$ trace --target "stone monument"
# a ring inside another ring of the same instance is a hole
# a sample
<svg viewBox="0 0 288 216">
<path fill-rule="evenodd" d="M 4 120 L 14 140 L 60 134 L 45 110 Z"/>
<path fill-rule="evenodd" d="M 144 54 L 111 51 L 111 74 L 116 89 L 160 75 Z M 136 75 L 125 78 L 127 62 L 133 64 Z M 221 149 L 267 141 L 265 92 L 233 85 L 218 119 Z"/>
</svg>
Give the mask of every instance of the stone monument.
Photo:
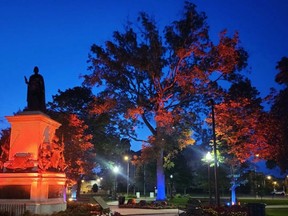
<svg viewBox="0 0 288 216">
<path fill-rule="evenodd" d="M 63 142 L 55 136 L 55 131 L 59 128 L 61 124 L 54 120 L 44 113 L 46 109 L 45 104 L 44 80 L 42 76 L 38 74 L 38 67 L 34 67 L 34 74 L 30 77 L 29 82 L 25 76 L 25 80 L 28 85 L 27 104 L 27 108 L 22 112 L 13 116 L 5 116 L 11 126 L 10 147 L 8 155 L 8 160 L 0 163 L 0 211 L 3 206 L 9 206 L 15 210 L 17 205 L 24 205 L 27 210 L 34 214 L 51 214 L 55 212 L 61 211 L 66 209 L 66 176 L 64 172 L 65 168 L 65 162 L 63 154 L 64 146 Z"/>
</svg>

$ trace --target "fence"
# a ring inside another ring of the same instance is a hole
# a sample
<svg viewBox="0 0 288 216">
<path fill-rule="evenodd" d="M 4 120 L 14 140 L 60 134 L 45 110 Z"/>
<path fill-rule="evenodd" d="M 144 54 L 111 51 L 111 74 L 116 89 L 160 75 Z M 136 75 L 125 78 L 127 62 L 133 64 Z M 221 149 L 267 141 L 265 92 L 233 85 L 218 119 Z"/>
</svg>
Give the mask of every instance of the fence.
<svg viewBox="0 0 288 216">
<path fill-rule="evenodd" d="M 0 216 L 2 212 L 3 213 L 9 213 L 6 215 L 13 216 L 19 216 L 23 215 L 26 210 L 26 204 L 2 204 L 1 202 L 0 207 Z"/>
</svg>

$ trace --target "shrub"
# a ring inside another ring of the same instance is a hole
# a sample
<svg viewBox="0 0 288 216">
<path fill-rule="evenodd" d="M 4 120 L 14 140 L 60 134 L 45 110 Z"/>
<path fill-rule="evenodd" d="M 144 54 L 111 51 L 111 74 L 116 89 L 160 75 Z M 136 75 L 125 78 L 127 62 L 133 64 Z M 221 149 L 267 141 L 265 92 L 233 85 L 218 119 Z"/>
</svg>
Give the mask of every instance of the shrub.
<svg viewBox="0 0 288 216">
<path fill-rule="evenodd" d="M 95 182 L 95 184 L 93 184 L 92 189 L 93 192 L 96 193 L 98 192 L 98 186 Z"/>
<path fill-rule="evenodd" d="M 208 216 L 247 216 L 248 214 L 248 210 L 246 207 L 238 205 L 234 205 L 232 206 L 211 207 L 205 207 L 203 208 L 203 212 Z"/>
</svg>

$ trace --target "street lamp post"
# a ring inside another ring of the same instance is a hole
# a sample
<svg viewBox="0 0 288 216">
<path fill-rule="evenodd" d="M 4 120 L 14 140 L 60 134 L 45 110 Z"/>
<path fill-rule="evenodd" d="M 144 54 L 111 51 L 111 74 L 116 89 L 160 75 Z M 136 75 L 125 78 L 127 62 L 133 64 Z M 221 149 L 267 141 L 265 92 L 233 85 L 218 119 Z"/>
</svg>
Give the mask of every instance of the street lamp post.
<svg viewBox="0 0 288 216">
<path fill-rule="evenodd" d="M 118 166 L 114 166 L 116 167 L 113 167 L 113 171 L 115 174 L 114 190 L 114 199 L 116 199 L 117 187 L 117 175 L 119 171 L 119 167 Z"/>
<path fill-rule="evenodd" d="M 212 156 L 210 152 L 207 152 L 206 156 L 205 154 L 205 161 L 207 162 L 208 172 L 208 183 L 209 199 L 209 204 L 213 203 L 212 202 L 211 187 L 210 171 L 210 164 L 212 160 Z"/>
<path fill-rule="evenodd" d="M 130 171 L 129 164 L 129 156 L 124 156 L 124 160 L 127 161 L 127 170 L 126 175 L 127 173 L 126 177 L 127 181 L 127 196 L 128 198 L 129 190 L 129 169 Z"/>
<path fill-rule="evenodd" d="M 173 176 L 171 173 L 170 178 L 170 196 L 172 200 L 173 197 Z"/>
<path fill-rule="evenodd" d="M 215 127 L 215 119 L 214 106 L 214 102 L 211 98 L 212 115 L 212 120 L 213 138 L 213 143 L 214 161 L 214 168 L 215 186 L 215 197 L 216 205 L 219 206 L 220 206 L 220 200 L 218 188 L 219 188 L 218 183 L 218 168 L 217 164 L 218 160 L 217 155 L 216 136 Z"/>
</svg>

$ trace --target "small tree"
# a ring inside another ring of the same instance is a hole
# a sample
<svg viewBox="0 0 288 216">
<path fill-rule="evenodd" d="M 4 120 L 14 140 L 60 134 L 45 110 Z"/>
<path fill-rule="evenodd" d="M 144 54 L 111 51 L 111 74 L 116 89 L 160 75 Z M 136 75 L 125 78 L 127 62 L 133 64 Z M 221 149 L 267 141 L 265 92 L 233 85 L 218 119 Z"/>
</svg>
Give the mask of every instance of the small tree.
<svg viewBox="0 0 288 216">
<path fill-rule="evenodd" d="M 98 186 L 95 182 L 95 184 L 93 184 L 92 189 L 93 192 L 96 193 L 98 192 Z"/>
<path fill-rule="evenodd" d="M 65 163 L 67 164 L 67 168 L 65 171 L 68 178 L 73 182 L 77 182 L 77 196 L 80 192 L 81 181 L 84 175 L 91 175 L 95 166 L 95 151 L 91 142 L 93 135 L 89 133 L 88 126 L 83 119 L 87 116 L 87 107 L 91 100 L 87 94 L 87 88 L 86 90 L 76 87 L 72 90 L 70 89 L 65 92 L 59 91 L 59 95 L 53 96 L 53 102 L 48 103 L 48 113 L 50 116 L 61 124 L 60 128 L 56 131 L 56 134 L 64 145 L 64 153 Z M 78 94 L 72 94 L 78 91 Z"/>
</svg>

